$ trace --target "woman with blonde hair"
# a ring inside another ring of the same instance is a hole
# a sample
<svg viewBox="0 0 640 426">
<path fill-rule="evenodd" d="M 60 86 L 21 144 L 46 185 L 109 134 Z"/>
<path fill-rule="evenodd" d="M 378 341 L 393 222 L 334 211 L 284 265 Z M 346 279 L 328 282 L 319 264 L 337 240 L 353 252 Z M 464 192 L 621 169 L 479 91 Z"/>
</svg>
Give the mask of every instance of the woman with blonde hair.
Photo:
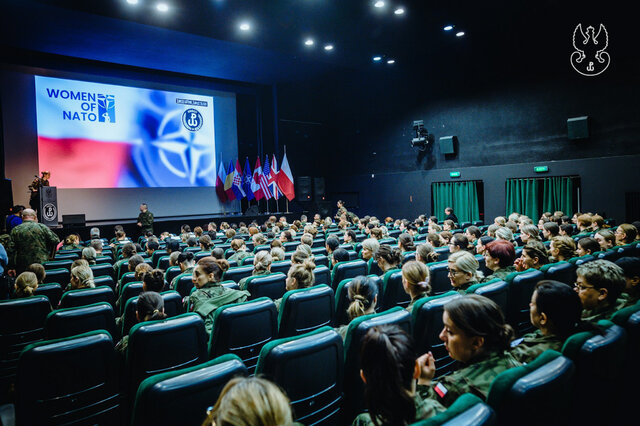
<svg viewBox="0 0 640 426">
<path fill-rule="evenodd" d="M 411 297 L 411 301 L 407 308 L 410 313 L 414 304 L 420 298 L 429 296 L 431 292 L 431 287 L 429 283 L 429 270 L 425 264 L 417 261 L 410 261 L 402 266 L 402 281 L 405 292 Z"/>
<path fill-rule="evenodd" d="M 72 290 L 78 289 L 89 288 L 95 288 L 94 279 L 93 273 L 91 269 L 88 265 L 79 265 L 71 269 L 70 285 Z"/>
<path fill-rule="evenodd" d="M 483 277 L 482 273 L 478 271 L 479 267 L 479 262 L 473 255 L 465 251 L 459 251 L 449 256 L 448 261 L 449 276 L 450 282 L 454 290 L 461 294 L 465 294 L 467 289 L 471 286 L 478 283 Z"/>
<path fill-rule="evenodd" d="M 550 262 L 555 263 L 553 262 L 565 261 L 570 259 L 575 256 L 576 247 L 575 242 L 571 237 L 565 236 L 557 236 L 552 238 L 550 245 L 549 252 L 551 256 Z"/>
<path fill-rule="evenodd" d="M 271 266 L 273 259 L 269 251 L 261 250 L 254 256 L 252 276 L 269 275 L 271 270 Z M 246 278 L 242 278 L 238 284 L 241 290 L 246 290 L 246 283 L 249 277 L 244 277 Z"/>
<path fill-rule="evenodd" d="M 376 283 L 372 278 L 361 275 L 352 279 L 348 286 L 348 298 L 350 303 L 346 311 L 350 321 L 361 316 L 375 313 L 375 308 L 377 304 L 378 294 L 378 287 Z M 344 339 L 348 328 L 348 324 L 343 324 L 336 330 Z"/>
<path fill-rule="evenodd" d="M 430 243 L 425 243 L 417 246 L 416 251 L 416 260 L 423 263 L 428 264 L 426 263 L 436 262 L 439 256 L 435 251 L 434 247 Z"/>
<path fill-rule="evenodd" d="M 520 238 L 523 244 L 527 244 L 530 241 L 541 241 L 540 232 L 537 226 L 530 224 L 526 224 L 521 226 L 521 231 Z"/>
<path fill-rule="evenodd" d="M 280 425 L 284 426 L 293 425 L 293 417 L 289 399 L 278 386 L 263 378 L 255 377 L 235 377 L 224 386 L 213 408 L 207 417 L 202 426 L 209 426 L 213 425 L 226 426 Z"/>
<path fill-rule="evenodd" d="M 15 288 L 15 294 L 17 298 L 23 298 L 33 296 L 35 292 L 38 287 L 38 280 L 36 274 L 32 272 L 23 272 L 17 276 L 14 286 Z"/>
<path fill-rule="evenodd" d="M 285 251 L 280 247 L 275 247 L 271 249 L 270 253 L 274 262 L 277 261 L 281 261 L 285 260 Z"/>
<path fill-rule="evenodd" d="M 300 264 L 292 264 L 289 269 L 286 281 L 286 290 L 288 291 L 311 287 L 315 282 L 315 277 L 314 270 L 316 266 L 312 259 L 308 259 Z M 274 301 L 278 310 L 283 299 L 281 298 Z"/>
</svg>

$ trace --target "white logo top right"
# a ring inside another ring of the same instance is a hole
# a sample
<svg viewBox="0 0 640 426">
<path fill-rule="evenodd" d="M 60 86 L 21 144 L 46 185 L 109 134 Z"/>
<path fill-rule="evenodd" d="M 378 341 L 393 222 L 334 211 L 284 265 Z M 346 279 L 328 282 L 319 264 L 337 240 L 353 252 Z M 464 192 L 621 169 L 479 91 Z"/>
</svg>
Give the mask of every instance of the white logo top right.
<svg viewBox="0 0 640 426">
<path fill-rule="evenodd" d="M 570 63 L 575 70 L 582 75 L 587 76 L 595 76 L 601 74 L 608 68 L 610 61 L 610 57 L 606 50 L 608 46 L 608 33 L 604 25 L 601 23 L 596 34 L 594 26 L 588 26 L 584 32 L 581 24 L 578 24 L 574 30 L 573 35 L 573 44 L 574 50 L 570 57 Z"/>
</svg>

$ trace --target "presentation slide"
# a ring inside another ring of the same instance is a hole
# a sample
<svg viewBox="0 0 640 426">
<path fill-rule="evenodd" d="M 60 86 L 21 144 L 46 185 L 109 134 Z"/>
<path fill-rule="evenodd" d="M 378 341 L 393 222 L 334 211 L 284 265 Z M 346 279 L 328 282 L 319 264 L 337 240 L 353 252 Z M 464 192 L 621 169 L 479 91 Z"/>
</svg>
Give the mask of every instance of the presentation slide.
<svg viewBox="0 0 640 426">
<path fill-rule="evenodd" d="M 36 123 L 37 127 L 38 169 L 51 171 L 57 188 L 174 188 L 215 186 L 216 172 L 216 150 L 214 120 L 214 96 L 208 96 L 40 76 L 35 75 Z"/>
</svg>

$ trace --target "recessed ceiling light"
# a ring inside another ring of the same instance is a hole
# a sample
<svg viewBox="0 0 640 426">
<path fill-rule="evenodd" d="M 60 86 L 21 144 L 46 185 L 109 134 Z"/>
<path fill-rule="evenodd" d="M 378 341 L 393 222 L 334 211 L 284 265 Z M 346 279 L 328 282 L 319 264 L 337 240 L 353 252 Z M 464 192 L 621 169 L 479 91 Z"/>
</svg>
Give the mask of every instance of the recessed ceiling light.
<svg viewBox="0 0 640 426">
<path fill-rule="evenodd" d="M 169 10 L 169 6 L 165 3 L 159 3 L 156 5 L 156 9 L 161 12 L 166 12 Z"/>
<path fill-rule="evenodd" d="M 394 14 L 399 15 L 405 14 L 403 13 L 405 12 L 404 8 L 400 8 L 402 7 L 398 8 L 394 11 Z"/>
<path fill-rule="evenodd" d="M 452 25 L 448 25 L 444 27 L 445 32 L 446 31 L 449 31 L 453 29 L 455 27 Z"/>
<path fill-rule="evenodd" d="M 330 51 L 334 49 L 334 46 L 332 44 L 328 44 L 324 46 L 324 48 L 326 51 Z"/>
<path fill-rule="evenodd" d="M 456 34 L 457 37 L 461 37 L 465 35 L 466 34 L 462 31 L 461 31 L 457 33 Z"/>
<path fill-rule="evenodd" d="M 379 8 L 381 8 L 385 6 L 385 2 L 381 0 L 379 0 L 374 3 L 374 7 Z"/>
<path fill-rule="evenodd" d="M 128 4 L 134 5 L 138 4 L 138 0 L 126 0 Z"/>
<path fill-rule="evenodd" d="M 394 64 L 395 62 L 395 60 L 391 59 L 387 61 L 387 64 Z"/>
<path fill-rule="evenodd" d="M 304 44 L 307 46 L 313 46 L 314 44 L 314 40 L 310 38 L 309 38 L 305 40 Z"/>
<path fill-rule="evenodd" d="M 239 26 L 239 29 L 243 31 L 249 31 L 251 28 L 250 24 L 246 22 L 241 22 Z"/>
<path fill-rule="evenodd" d="M 374 62 L 377 62 L 381 61 L 382 57 L 380 56 L 374 56 L 373 59 Z"/>
</svg>

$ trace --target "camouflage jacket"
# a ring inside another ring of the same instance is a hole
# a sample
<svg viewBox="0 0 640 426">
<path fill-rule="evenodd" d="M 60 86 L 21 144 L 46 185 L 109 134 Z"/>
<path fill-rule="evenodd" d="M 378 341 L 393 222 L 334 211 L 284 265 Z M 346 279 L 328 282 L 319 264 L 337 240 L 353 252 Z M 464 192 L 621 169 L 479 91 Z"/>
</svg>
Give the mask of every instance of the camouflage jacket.
<svg viewBox="0 0 640 426">
<path fill-rule="evenodd" d="M 556 335 L 543 335 L 540 330 L 536 330 L 535 332 L 524 335 L 521 340 L 519 339 L 513 342 L 520 342 L 512 349 L 511 353 L 520 363 L 528 363 L 532 361 L 536 358 L 543 352 L 548 349 L 552 349 L 560 352 L 564 341 Z"/>
<path fill-rule="evenodd" d="M 57 235 L 54 233 L 45 225 L 31 221 L 27 221 L 11 230 L 11 239 L 13 243 L 12 252 L 10 256 L 10 265 L 16 269 L 18 273 L 23 272 L 31 263 L 43 263 L 49 260 L 51 254 L 56 246 L 60 241 Z"/>
<path fill-rule="evenodd" d="M 415 421 L 423 420 L 431 417 L 441 412 L 445 411 L 445 408 L 442 406 L 423 399 L 417 392 L 414 396 L 414 400 L 416 411 L 416 416 Z M 362 413 L 356 417 L 351 426 L 369 426 L 374 425 L 369 413 Z"/>
<path fill-rule="evenodd" d="M 418 390 L 422 396 L 436 404 L 435 409 L 437 410 L 439 404 L 447 408 L 453 404 L 458 397 L 465 393 L 472 393 L 485 401 L 492 382 L 497 375 L 511 368 L 522 365 L 508 352 L 503 352 L 494 352 L 479 356 L 472 364 L 465 366 L 449 375 L 441 378 L 429 386 L 418 386 Z"/>
<path fill-rule="evenodd" d="M 149 211 L 145 211 L 147 212 L 141 212 L 137 218 L 137 222 L 141 223 L 141 227 L 142 231 L 152 230 L 153 226 L 154 218 L 153 214 Z"/>
<path fill-rule="evenodd" d="M 204 319 L 206 331 L 210 336 L 213 326 L 213 315 L 216 309 L 224 305 L 235 303 L 245 302 L 250 295 L 247 291 L 229 289 L 224 287 L 219 283 L 209 282 L 202 287 L 194 291 L 188 298 L 188 303 L 191 307 L 191 311 L 198 313 Z"/>
<path fill-rule="evenodd" d="M 600 320 L 609 320 L 614 313 L 625 305 L 626 300 L 626 294 L 623 293 L 622 297 L 617 299 L 614 304 L 597 307 L 592 310 L 583 310 L 581 320 L 589 322 L 596 323 Z"/>
<path fill-rule="evenodd" d="M 490 275 L 484 278 L 483 278 L 481 282 L 487 282 L 493 279 L 497 279 L 504 280 L 507 276 L 516 271 L 515 267 L 512 265 L 513 266 L 508 266 L 504 268 L 501 268 L 495 271 Z"/>
<path fill-rule="evenodd" d="M 238 265 L 241 265 L 242 263 L 241 261 L 248 257 L 253 256 L 253 254 L 248 252 L 244 250 L 238 250 L 226 260 L 230 261 L 228 262 L 234 261 L 234 260 L 238 262 Z"/>
</svg>

